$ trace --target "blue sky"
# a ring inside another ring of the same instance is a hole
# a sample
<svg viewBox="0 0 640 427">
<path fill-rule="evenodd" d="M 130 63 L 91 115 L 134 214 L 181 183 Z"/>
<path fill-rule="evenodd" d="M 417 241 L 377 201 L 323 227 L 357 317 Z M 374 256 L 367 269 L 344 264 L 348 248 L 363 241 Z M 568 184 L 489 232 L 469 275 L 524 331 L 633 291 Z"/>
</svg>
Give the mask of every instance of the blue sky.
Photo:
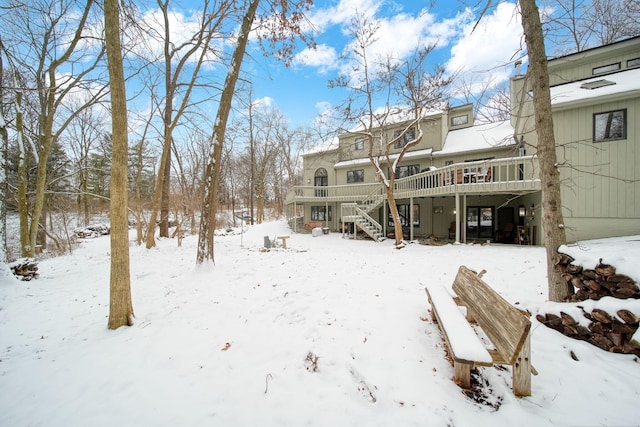
<svg viewBox="0 0 640 427">
<path fill-rule="evenodd" d="M 347 95 L 342 89 L 328 89 L 328 81 L 342 71 L 349 69 L 349 59 L 341 59 L 341 55 L 349 50 L 350 37 L 346 34 L 350 23 L 356 13 L 364 13 L 380 22 L 377 42 L 371 49 L 374 55 L 391 53 L 400 58 L 406 57 L 419 45 L 437 43 L 437 48 L 430 56 L 432 62 L 444 65 L 449 73 L 455 73 L 469 85 L 477 85 L 489 81 L 497 85 L 513 74 L 513 62 L 522 56 L 522 30 L 519 17 L 513 2 L 498 2 L 489 9 L 478 27 L 472 32 L 477 17 L 472 10 L 466 8 L 463 1 L 451 0 L 317 0 L 309 17 L 315 29 L 314 36 L 318 47 L 314 50 L 305 49 L 303 45 L 296 54 L 292 66 L 288 68 L 272 59 L 264 58 L 258 53 L 242 65 L 254 85 L 254 97 L 280 109 L 294 126 L 311 123 L 323 110 L 338 105 Z"/>
</svg>

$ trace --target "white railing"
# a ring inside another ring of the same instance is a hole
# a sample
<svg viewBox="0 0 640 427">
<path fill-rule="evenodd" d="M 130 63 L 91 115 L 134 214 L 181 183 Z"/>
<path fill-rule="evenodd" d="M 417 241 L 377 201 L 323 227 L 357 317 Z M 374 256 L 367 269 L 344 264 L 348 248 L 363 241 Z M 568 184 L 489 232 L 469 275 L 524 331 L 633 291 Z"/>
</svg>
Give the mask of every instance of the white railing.
<svg viewBox="0 0 640 427">
<path fill-rule="evenodd" d="M 377 195 L 383 196 L 384 194 L 381 184 L 377 183 L 356 184 L 329 186 L 297 186 L 290 189 L 287 194 L 286 203 L 292 203 L 296 201 L 302 202 L 307 201 L 363 201 L 368 198 L 372 198 Z"/>
<path fill-rule="evenodd" d="M 341 206 L 341 216 L 343 224 L 352 222 L 359 227 L 372 238 L 377 241 L 379 241 L 382 234 L 382 225 L 373 218 L 363 209 L 357 203 L 343 203 Z M 354 226 L 354 231 L 357 229 Z"/>
<path fill-rule="evenodd" d="M 494 193 L 516 191 L 531 191 L 540 189 L 539 170 L 537 155 L 505 158 L 482 161 L 458 163 L 395 180 L 394 197 L 398 199 L 412 197 L 421 197 L 439 195 L 451 195 L 457 193 Z M 328 201 L 361 202 L 374 197 L 386 197 L 381 184 L 377 183 L 330 186 L 299 186 L 291 188 L 287 194 L 286 203 Z"/>
<path fill-rule="evenodd" d="M 395 181 L 394 192 L 395 198 L 418 197 L 422 196 L 452 194 L 458 192 L 473 193 L 495 192 L 534 189 L 539 188 L 539 169 L 537 156 L 516 157 L 460 163 L 413 175 Z"/>
</svg>

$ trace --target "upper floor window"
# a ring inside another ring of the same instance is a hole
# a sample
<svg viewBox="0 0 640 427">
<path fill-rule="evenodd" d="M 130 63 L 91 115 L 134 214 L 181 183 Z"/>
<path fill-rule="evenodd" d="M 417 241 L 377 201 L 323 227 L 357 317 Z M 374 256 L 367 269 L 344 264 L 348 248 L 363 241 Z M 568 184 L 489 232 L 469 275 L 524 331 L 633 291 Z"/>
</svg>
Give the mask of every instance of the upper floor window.
<svg viewBox="0 0 640 427">
<path fill-rule="evenodd" d="M 358 170 L 353 170 L 347 171 L 347 183 L 353 183 L 364 182 L 364 171 L 365 170 L 362 169 Z"/>
<path fill-rule="evenodd" d="M 364 148 L 364 146 L 365 138 L 357 138 L 355 141 L 354 146 L 354 150 L 363 150 Z"/>
<path fill-rule="evenodd" d="M 593 142 L 601 142 L 615 140 L 626 139 L 627 123 L 626 117 L 627 109 L 621 109 L 623 110 L 618 110 L 600 113 L 594 113 L 593 118 Z"/>
<path fill-rule="evenodd" d="M 469 116 L 465 114 L 466 115 L 461 115 L 452 117 L 451 120 L 451 125 L 454 126 L 458 126 L 468 124 L 469 120 Z"/>
<path fill-rule="evenodd" d="M 592 75 L 596 75 L 615 71 L 620 69 L 621 67 L 621 63 L 619 62 L 602 66 L 593 68 L 592 71 Z"/>
<path fill-rule="evenodd" d="M 636 58 L 628 60 L 627 61 L 627 68 L 631 68 L 640 66 L 640 58 Z"/>
<path fill-rule="evenodd" d="M 394 148 L 398 149 L 402 148 L 415 139 L 416 132 L 414 126 L 408 129 L 398 130 L 394 132 L 394 140 L 397 139 L 394 144 Z M 404 131 L 404 135 L 402 135 L 403 133 Z"/>
<path fill-rule="evenodd" d="M 420 169 L 420 164 L 416 164 L 414 165 L 402 166 L 398 166 L 396 170 L 396 178 L 402 178 L 419 173 Z"/>
</svg>

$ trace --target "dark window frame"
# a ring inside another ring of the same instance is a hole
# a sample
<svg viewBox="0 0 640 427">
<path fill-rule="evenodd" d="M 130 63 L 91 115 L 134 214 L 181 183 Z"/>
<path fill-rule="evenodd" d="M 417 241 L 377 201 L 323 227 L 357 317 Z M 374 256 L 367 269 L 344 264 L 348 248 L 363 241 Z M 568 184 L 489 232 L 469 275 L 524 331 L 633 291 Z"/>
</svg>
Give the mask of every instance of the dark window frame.
<svg viewBox="0 0 640 427">
<path fill-rule="evenodd" d="M 416 135 L 416 129 L 412 125 L 412 127 L 405 129 L 398 130 L 394 132 L 394 139 L 399 137 L 403 132 L 405 132 L 402 138 L 401 138 L 394 143 L 394 149 L 401 149 L 405 146 L 411 141 L 415 139 Z"/>
<path fill-rule="evenodd" d="M 592 137 L 594 143 L 597 143 L 611 141 L 623 140 L 627 139 L 627 108 L 595 113 L 593 114 Z M 622 120 L 621 130 L 617 131 L 613 126 L 616 115 L 619 115 L 618 120 Z M 605 128 L 601 130 L 600 126 L 602 122 L 599 118 L 606 116 Z M 612 135 L 612 130 L 615 132 Z"/>
<path fill-rule="evenodd" d="M 409 208 L 410 204 L 406 204 L 397 204 L 398 212 L 400 216 L 400 220 L 403 227 L 410 227 L 410 212 Z M 413 227 L 420 227 L 420 205 L 414 203 L 413 207 L 415 211 L 414 216 Z M 387 207 L 388 226 L 393 227 L 394 224 L 390 209 Z"/>
<path fill-rule="evenodd" d="M 639 58 L 635 58 L 627 60 L 626 67 L 629 68 L 634 68 L 640 66 L 640 56 Z"/>
<path fill-rule="evenodd" d="M 461 126 L 465 125 L 469 123 L 469 117 L 468 113 L 463 115 L 459 115 L 451 117 L 451 126 Z"/>
<path fill-rule="evenodd" d="M 351 170 L 347 171 L 347 182 L 348 184 L 357 183 L 363 183 L 364 181 L 364 169 L 359 169 L 357 170 Z"/>
<path fill-rule="evenodd" d="M 620 70 L 621 68 L 621 64 L 622 63 L 618 62 L 617 63 L 613 63 L 605 65 L 592 68 L 592 75 L 599 75 L 609 73 Z"/>
<path fill-rule="evenodd" d="M 311 206 L 311 221 L 325 221 L 332 222 L 332 206 L 327 206 L 322 205 L 318 206 Z"/>
<path fill-rule="evenodd" d="M 408 165 L 398 166 L 395 173 L 395 178 L 398 179 L 407 177 L 415 174 L 420 173 L 420 165 L 418 164 L 411 164 L 413 165 Z"/>
</svg>

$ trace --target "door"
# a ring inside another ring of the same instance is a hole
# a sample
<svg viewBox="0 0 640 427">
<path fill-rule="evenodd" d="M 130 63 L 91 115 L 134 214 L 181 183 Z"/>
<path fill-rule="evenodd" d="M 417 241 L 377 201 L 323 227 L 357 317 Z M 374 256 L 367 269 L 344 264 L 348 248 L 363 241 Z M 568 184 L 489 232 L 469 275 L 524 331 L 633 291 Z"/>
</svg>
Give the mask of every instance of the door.
<svg viewBox="0 0 640 427">
<path fill-rule="evenodd" d="M 494 221 L 494 207 L 469 206 L 467 207 L 466 220 L 466 234 L 467 240 L 482 239 L 493 239 Z"/>
</svg>

